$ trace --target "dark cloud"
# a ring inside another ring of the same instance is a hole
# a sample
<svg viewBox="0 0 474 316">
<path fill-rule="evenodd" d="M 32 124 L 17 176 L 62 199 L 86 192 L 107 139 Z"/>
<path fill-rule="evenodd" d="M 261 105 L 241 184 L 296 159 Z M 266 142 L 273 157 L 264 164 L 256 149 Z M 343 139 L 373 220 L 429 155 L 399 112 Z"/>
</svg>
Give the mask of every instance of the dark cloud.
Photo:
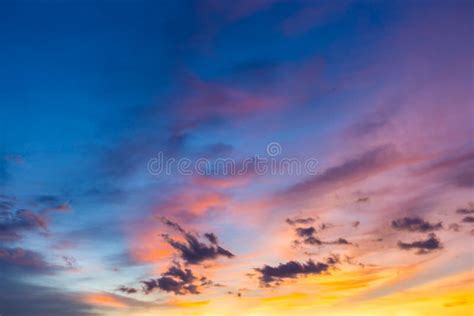
<svg viewBox="0 0 474 316">
<path fill-rule="evenodd" d="M 474 208 L 459 208 L 461 209 L 457 209 L 456 212 L 458 214 L 466 215 L 469 214 L 474 214 Z"/>
<path fill-rule="evenodd" d="M 316 237 L 312 236 L 311 236 L 302 240 L 301 242 L 308 245 L 350 245 L 351 243 L 345 239 L 343 238 L 338 238 L 337 240 L 331 241 L 323 241 Z"/>
<path fill-rule="evenodd" d="M 322 223 L 319 225 L 319 229 L 322 230 L 324 230 L 334 227 L 334 225 L 330 223 Z"/>
<path fill-rule="evenodd" d="M 429 223 L 418 217 L 405 217 L 392 221 L 391 227 L 397 230 L 403 231 L 416 232 L 428 232 L 438 230 L 442 228 L 442 222 L 434 223 Z"/>
<path fill-rule="evenodd" d="M 143 286 L 143 290 L 147 295 L 157 289 L 167 292 L 171 292 L 177 295 L 195 294 L 199 294 L 198 285 L 193 282 L 198 281 L 190 269 L 182 269 L 179 264 L 175 263 L 166 272 L 162 274 L 160 278 L 156 279 L 152 279 L 147 281 L 142 281 Z M 201 282 L 201 285 L 205 285 L 210 284 Z"/>
<path fill-rule="evenodd" d="M 286 223 L 288 223 L 290 225 L 306 224 L 310 224 L 314 222 L 316 220 L 313 218 L 309 217 L 307 218 L 292 218 L 294 219 L 288 218 L 286 219 Z"/>
<path fill-rule="evenodd" d="M 465 223 L 474 223 L 474 216 L 466 216 L 468 217 L 464 217 L 462 221 Z"/>
<path fill-rule="evenodd" d="M 318 238 L 313 236 L 311 236 L 302 240 L 301 242 L 305 244 L 310 245 L 323 245 L 321 244 L 325 243 Z M 296 242 L 299 243 L 300 241 L 297 240 Z"/>
<path fill-rule="evenodd" d="M 234 257 L 234 254 L 223 248 L 215 244 L 207 245 L 201 242 L 194 236 L 187 232 L 184 236 L 186 242 L 177 241 L 171 238 L 165 234 L 163 236 L 166 241 L 174 248 L 179 251 L 182 259 L 188 264 L 198 264 L 204 261 L 219 258 L 217 257 L 223 256 L 229 258 Z"/>
<path fill-rule="evenodd" d="M 313 236 L 313 235 L 316 231 L 314 227 L 309 227 L 305 228 L 298 227 L 295 231 L 299 237 L 304 237 L 302 238 Z"/>
<path fill-rule="evenodd" d="M 261 274 L 259 278 L 262 285 L 265 286 L 277 285 L 285 279 L 291 279 L 303 276 L 315 274 L 320 274 L 326 271 L 330 268 L 330 264 L 326 263 L 318 262 L 316 263 L 311 260 L 307 260 L 309 261 L 301 263 L 296 261 L 290 261 L 285 263 L 281 263 L 277 266 L 272 266 L 266 265 L 261 268 L 254 269 Z M 334 262 L 332 259 L 330 263 Z"/>
<path fill-rule="evenodd" d="M 435 250 L 443 248 L 439 240 L 435 234 L 430 234 L 428 239 L 424 240 L 416 241 L 409 243 L 399 241 L 397 246 L 401 249 L 406 250 L 416 249 L 417 251 L 418 249 L 417 254 L 425 254 Z"/>
<path fill-rule="evenodd" d="M 180 225 L 170 220 L 165 217 L 160 217 L 161 222 L 177 231 L 181 233 L 185 234 L 186 232 Z"/>
<path fill-rule="evenodd" d="M 47 273 L 52 271 L 54 267 L 46 262 L 41 254 L 37 252 L 19 247 L 15 247 L 11 248 L 7 247 L 0 247 L 0 269 L 3 271 L 18 271 L 24 273 Z"/>
<path fill-rule="evenodd" d="M 340 263 L 341 261 L 340 256 L 336 254 L 332 254 L 327 258 L 326 259 L 326 263 L 330 265 L 334 265 Z"/>
<path fill-rule="evenodd" d="M 323 241 L 313 235 L 316 233 L 316 229 L 311 226 L 306 228 L 300 227 L 296 227 L 295 231 L 297 235 L 300 239 L 295 240 L 294 243 L 297 245 L 302 243 L 308 245 L 345 245 L 352 244 L 343 238 L 338 238 L 337 240 L 333 241 Z"/>
<path fill-rule="evenodd" d="M 79 316 L 94 315 L 86 304 L 80 302 L 79 296 L 68 294 L 65 290 L 29 284 L 26 280 L 39 276 L 52 274 L 65 270 L 65 267 L 48 263 L 42 253 L 16 245 L 27 234 L 33 232 L 44 234 L 48 233 L 48 223 L 47 212 L 51 199 L 28 200 L 24 203 L 31 203 L 42 210 L 38 212 L 26 209 L 15 209 L 16 198 L 0 194 L 0 284 L 0 313 L 7 315 L 27 316 L 32 315 L 46 316 L 53 315 L 64 315 Z M 72 262 L 70 257 L 64 257 L 67 266 L 67 261 Z M 8 246 L 11 242 L 16 246 Z"/>
<path fill-rule="evenodd" d="M 172 227 L 182 234 L 185 240 L 185 242 L 175 240 L 166 234 L 162 234 L 165 241 L 175 249 L 179 251 L 181 258 L 188 264 L 198 264 L 204 261 L 215 259 L 222 256 L 224 257 L 231 258 L 235 255 L 220 246 L 217 242 L 217 237 L 212 233 L 205 234 L 206 239 L 211 242 L 209 245 L 199 241 L 197 237 L 191 233 L 187 232 L 177 224 L 165 218 L 164 221 L 167 225 Z"/>
<path fill-rule="evenodd" d="M 2 315 L 29 316 L 53 316 L 57 315 L 80 316 L 93 316 L 100 315 L 93 312 L 92 307 L 80 301 L 78 293 L 71 293 L 64 290 L 55 288 L 30 284 L 23 281 L 16 275 L 0 275 L 0 307 Z"/>
<path fill-rule="evenodd" d="M 217 236 L 212 233 L 205 233 L 204 236 L 210 244 L 199 241 L 197 236 L 185 230 L 178 224 L 164 217 L 160 217 L 160 221 L 180 234 L 184 237 L 185 242 L 178 241 L 173 239 L 168 234 L 162 234 L 163 238 L 174 248 L 178 250 L 181 258 L 185 264 L 197 264 L 223 256 L 230 258 L 234 256 L 231 252 L 219 246 Z M 172 293 L 176 295 L 199 294 L 199 288 L 211 286 L 221 286 L 215 283 L 203 276 L 197 278 L 189 268 L 183 268 L 179 262 L 174 261 L 167 271 L 158 278 L 141 281 L 144 294 L 148 294 L 156 290 Z M 136 288 L 125 287 L 121 286 L 117 290 L 127 294 L 131 294 L 136 292 Z"/>
<path fill-rule="evenodd" d="M 120 286 L 115 290 L 121 292 L 125 294 L 134 294 L 138 292 L 139 291 L 135 288 L 131 287 Z"/>
<path fill-rule="evenodd" d="M 218 239 L 216 235 L 213 233 L 205 233 L 204 235 L 211 243 L 216 245 L 218 243 Z"/>
<path fill-rule="evenodd" d="M 46 218 L 29 210 L 21 209 L 16 211 L 6 210 L 0 210 L 0 241 L 12 241 L 16 240 L 21 239 L 23 232 L 30 231 L 40 230 L 47 233 L 47 226 L 48 226 Z"/>
<path fill-rule="evenodd" d="M 77 261 L 74 257 L 70 256 L 63 256 L 61 257 L 65 264 L 67 268 L 72 269 L 78 268 L 77 267 Z"/>
<path fill-rule="evenodd" d="M 350 242 L 343 238 L 338 238 L 337 240 L 330 242 L 327 243 L 332 244 L 343 245 L 347 245 L 351 244 Z"/>
<path fill-rule="evenodd" d="M 357 199 L 356 201 L 357 203 L 361 203 L 368 202 L 369 201 L 369 197 L 361 197 Z"/>
</svg>

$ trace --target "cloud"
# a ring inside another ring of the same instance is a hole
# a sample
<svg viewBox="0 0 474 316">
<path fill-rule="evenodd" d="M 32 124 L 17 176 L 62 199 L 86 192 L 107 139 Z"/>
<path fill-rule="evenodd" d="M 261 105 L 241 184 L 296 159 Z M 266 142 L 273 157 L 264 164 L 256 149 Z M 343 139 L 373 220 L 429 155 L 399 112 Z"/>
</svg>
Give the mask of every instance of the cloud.
<svg viewBox="0 0 474 316">
<path fill-rule="evenodd" d="M 181 264 L 190 265 L 196 265 L 209 260 L 214 260 L 221 256 L 229 258 L 235 257 L 232 253 L 219 245 L 218 238 L 214 233 L 205 233 L 204 237 L 207 243 L 198 239 L 199 235 L 187 231 L 179 224 L 164 217 L 159 217 L 160 221 L 175 232 L 179 233 L 180 237 L 184 238 L 184 241 L 172 239 L 168 234 L 162 234 L 162 236 L 169 245 L 174 249 L 178 251 L 183 263 L 176 261 L 159 277 L 141 281 L 143 291 L 146 295 L 157 289 L 166 292 L 173 293 L 176 295 L 199 294 L 199 288 L 210 286 L 218 286 L 204 276 L 200 277 L 195 276 L 189 268 L 183 268 Z M 130 294 L 136 293 L 137 289 L 133 287 L 120 286 L 117 290 L 123 293 Z"/>
<path fill-rule="evenodd" d="M 163 202 L 156 210 L 156 214 L 173 214 L 173 215 L 184 219 L 195 218 L 212 211 L 225 209 L 226 203 L 229 199 L 225 194 L 217 192 L 207 191 L 203 192 L 203 191 L 184 190 L 175 194 L 169 199 Z"/>
<path fill-rule="evenodd" d="M 304 228 L 298 227 L 297 229 L 296 227 L 296 232 L 299 237 L 309 237 L 313 235 L 316 231 L 314 227 L 310 227 Z"/>
<path fill-rule="evenodd" d="M 285 279 L 291 279 L 303 276 L 315 274 L 320 274 L 326 271 L 330 268 L 330 264 L 328 263 L 315 262 L 310 259 L 306 262 L 301 263 L 296 261 L 290 261 L 285 263 L 281 263 L 277 266 L 273 266 L 265 265 L 261 268 L 254 269 L 261 274 L 259 278 L 262 285 L 266 286 L 277 285 Z"/>
<path fill-rule="evenodd" d="M 343 238 L 338 238 L 337 240 L 330 242 L 327 243 L 332 244 L 343 245 L 347 245 L 351 244 L 350 242 Z"/>
<path fill-rule="evenodd" d="M 339 238 L 334 241 L 323 241 L 313 235 L 316 233 L 316 229 L 312 226 L 304 228 L 300 227 L 295 228 L 295 233 L 300 239 L 295 240 L 294 243 L 297 245 L 301 243 L 309 245 L 348 245 L 352 243 L 343 238 Z M 325 224 L 321 224 L 321 230 L 326 228 Z"/>
<path fill-rule="evenodd" d="M 63 202 L 59 202 L 58 198 L 51 196 L 40 196 L 34 200 L 35 206 L 40 210 L 35 212 L 35 211 L 28 209 L 15 209 L 16 198 L 4 195 L 0 195 L 0 241 L 17 241 L 22 238 L 24 233 L 35 231 L 44 233 L 48 233 L 48 211 L 63 211 L 69 209 L 69 205 Z"/>
<path fill-rule="evenodd" d="M 204 235 L 209 241 L 210 242 L 213 244 L 217 245 L 218 241 L 218 240 L 217 236 L 213 233 L 205 233 Z"/>
<path fill-rule="evenodd" d="M 137 289 L 132 287 L 121 286 L 116 289 L 116 291 L 117 291 L 127 294 L 133 294 L 138 293 L 138 291 Z"/>
<path fill-rule="evenodd" d="M 368 202 L 369 201 L 369 197 L 361 197 L 357 199 L 356 201 L 357 203 L 361 203 Z"/>
<path fill-rule="evenodd" d="M 174 248 L 179 251 L 182 259 L 188 264 L 198 264 L 204 261 L 209 260 L 215 259 L 221 256 L 229 258 L 235 257 L 233 253 L 217 245 L 207 245 L 201 242 L 194 236 L 187 232 L 184 237 L 186 241 L 185 243 L 183 242 L 177 241 L 171 238 L 167 235 L 163 234 L 165 241 Z"/>
<path fill-rule="evenodd" d="M 474 216 L 466 216 L 468 217 L 464 217 L 462 221 L 466 223 L 474 223 Z"/>
<path fill-rule="evenodd" d="M 16 275 L 0 275 L 0 281 L 2 285 L 0 288 L 0 303 L 2 315 L 29 316 L 33 315 L 38 316 L 64 315 L 75 316 L 94 316 L 99 314 L 94 313 L 90 305 L 80 300 L 78 293 L 71 293 L 63 289 L 30 284 L 23 281 Z"/>
<path fill-rule="evenodd" d="M 324 242 L 319 239 L 319 238 L 312 236 L 306 238 L 301 241 L 297 240 L 294 242 L 297 244 L 301 242 L 305 243 L 303 244 L 314 245 L 322 245 Z"/>
<path fill-rule="evenodd" d="M 0 211 L 0 240 L 7 241 L 12 241 L 17 240 L 22 238 L 21 233 L 28 231 L 42 230 L 43 232 L 47 232 L 47 223 L 46 219 L 42 216 L 35 213 L 29 210 L 21 209 L 14 212 L 10 210 L 6 210 Z"/>
<path fill-rule="evenodd" d="M 438 230 L 442 228 L 442 222 L 434 223 L 429 223 L 418 217 L 405 217 L 392 221 L 391 227 L 397 230 L 403 231 L 416 232 L 428 232 Z"/>
<path fill-rule="evenodd" d="M 72 269 L 78 269 L 77 264 L 77 259 L 71 256 L 65 256 L 65 255 L 61 257 L 65 264 L 67 268 Z"/>
<path fill-rule="evenodd" d="M 467 167 L 463 170 L 461 170 L 455 174 L 451 176 L 451 182 L 458 187 L 465 188 L 470 188 L 474 187 L 474 163 L 473 163 L 468 167 Z"/>
<path fill-rule="evenodd" d="M 324 230 L 334 227 L 334 225 L 330 223 L 322 223 L 319 225 L 319 229 L 322 230 Z"/>
<path fill-rule="evenodd" d="M 169 220 L 164 219 L 168 226 L 172 227 L 184 236 L 185 242 L 177 241 L 165 234 L 161 234 L 165 240 L 170 246 L 179 251 L 181 258 L 188 264 L 198 264 L 204 261 L 215 259 L 222 256 L 225 257 L 230 258 L 234 257 L 234 254 L 218 245 L 217 238 L 213 233 L 209 233 L 204 236 L 210 241 L 210 245 L 208 245 L 203 242 L 199 241 L 197 237 L 191 233 L 184 230 L 177 224 Z"/>
<path fill-rule="evenodd" d="M 417 251 L 418 249 L 417 254 L 425 254 L 435 250 L 443 248 L 439 240 L 436 235 L 432 233 L 433 234 L 430 234 L 428 239 L 424 240 L 416 241 L 409 243 L 399 241 L 397 246 L 401 249 L 406 250 L 416 249 Z"/>
<path fill-rule="evenodd" d="M 461 230 L 461 225 L 460 225 L 456 223 L 453 223 L 449 225 L 448 229 L 453 231 L 458 232 Z"/>
<path fill-rule="evenodd" d="M 313 218 L 309 217 L 307 218 L 292 218 L 294 219 L 288 218 L 286 219 L 286 223 L 288 223 L 290 225 L 306 224 L 310 224 L 314 222 L 316 220 Z"/>
<path fill-rule="evenodd" d="M 27 209 L 16 209 L 16 199 L 10 196 L 0 195 L 0 272 L 0 284 L 0 299 L 1 313 L 5 314 L 22 316 L 31 315 L 69 315 L 76 316 L 94 315 L 87 304 L 80 302 L 79 297 L 69 294 L 65 290 L 29 284 L 25 281 L 38 276 L 49 275 L 67 269 L 63 266 L 48 263 L 42 253 L 19 246 L 18 242 L 28 233 L 37 232 L 44 234 L 48 233 L 48 212 L 52 206 L 58 207 L 56 203 L 52 203 L 52 199 L 27 200 L 22 203 L 27 204 L 33 202 L 33 206 L 39 208 L 38 212 Z M 62 258 L 70 269 L 73 263 L 72 257 L 64 256 Z M 8 245 L 13 243 L 15 246 Z"/>
<path fill-rule="evenodd" d="M 343 238 L 338 238 L 337 240 L 331 241 L 323 241 L 316 237 L 312 236 L 306 238 L 302 241 L 304 244 L 313 245 L 349 245 L 352 243 Z"/>
<path fill-rule="evenodd" d="M 471 152 L 466 152 L 459 155 L 451 156 L 447 157 L 430 164 L 427 166 L 416 171 L 415 173 L 418 175 L 423 175 L 435 172 L 443 171 L 448 170 L 465 165 L 471 165 L 474 160 L 474 151 L 469 151 Z"/>
<path fill-rule="evenodd" d="M 4 272 L 7 269 L 13 271 L 18 271 L 32 273 L 44 273 L 52 271 L 53 266 L 52 266 L 46 262 L 41 254 L 37 252 L 18 247 L 11 248 L 7 247 L 0 247 L 0 267 Z"/>
<path fill-rule="evenodd" d="M 166 225 L 172 228 L 181 233 L 183 233 L 185 234 L 186 232 L 180 225 L 170 220 L 165 217 L 160 217 L 159 219 Z"/>
<path fill-rule="evenodd" d="M 456 210 L 456 213 L 459 214 L 465 215 L 470 214 L 474 214 L 474 208 L 460 208 Z"/>
<path fill-rule="evenodd" d="M 310 178 L 291 187 L 283 193 L 288 197 L 296 195 L 300 196 L 311 195 L 318 193 L 324 193 L 328 191 L 342 187 L 346 185 L 360 181 L 379 173 L 390 169 L 403 163 L 400 155 L 393 145 L 383 145 L 367 151 L 356 158 L 348 160 L 337 166 L 328 169 L 321 174 L 310 177 Z"/>
<path fill-rule="evenodd" d="M 151 279 L 146 281 L 142 281 L 143 286 L 143 290 L 147 295 L 157 289 L 167 292 L 171 292 L 177 295 L 195 294 L 199 294 L 198 288 L 198 284 L 194 284 L 198 279 L 194 275 L 190 269 L 182 269 L 178 263 L 172 264 L 166 272 L 162 274 L 160 278 L 156 279 Z"/>
<path fill-rule="evenodd" d="M 472 171 L 474 168 L 474 151 L 468 151 L 460 154 L 456 153 L 456 155 L 450 155 L 446 158 L 437 161 L 415 171 L 414 175 L 420 175 L 437 174 L 440 179 L 448 182 L 456 187 L 465 188 L 471 188 L 474 184 L 474 172 Z"/>
</svg>

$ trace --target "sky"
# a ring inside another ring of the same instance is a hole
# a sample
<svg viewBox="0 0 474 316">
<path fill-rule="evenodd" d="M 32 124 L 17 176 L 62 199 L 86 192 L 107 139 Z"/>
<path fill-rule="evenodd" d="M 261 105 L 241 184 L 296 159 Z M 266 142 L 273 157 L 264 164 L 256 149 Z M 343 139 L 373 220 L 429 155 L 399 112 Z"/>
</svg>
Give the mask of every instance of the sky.
<svg viewBox="0 0 474 316">
<path fill-rule="evenodd" d="M 0 315 L 11 316 L 284 315 L 472 315 L 474 311 L 474 151 L 473 56 L 474 2 L 467 0 L 354 1 L 282 0 L 195 0 L 159 1 L 6 0 L 0 3 Z"/>
</svg>

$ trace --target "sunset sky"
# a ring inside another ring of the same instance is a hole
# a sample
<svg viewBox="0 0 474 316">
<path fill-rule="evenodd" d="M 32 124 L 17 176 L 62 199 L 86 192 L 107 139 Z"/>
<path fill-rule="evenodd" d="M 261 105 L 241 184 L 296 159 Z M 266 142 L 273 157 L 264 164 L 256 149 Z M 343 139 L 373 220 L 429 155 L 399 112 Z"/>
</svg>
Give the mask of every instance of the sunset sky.
<svg viewBox="0 0 474 316">
<path fill-rule="evenodd" d="M 411 0 L 401 1 L 234 0 L 158 1 L 122 0 L 5 0 L 0 3 L 0 316 L 19 316 L 278 315 L 374 315 L 403 316 L 474 315 L 474 21 L 474 1 Z"/>
</svg>

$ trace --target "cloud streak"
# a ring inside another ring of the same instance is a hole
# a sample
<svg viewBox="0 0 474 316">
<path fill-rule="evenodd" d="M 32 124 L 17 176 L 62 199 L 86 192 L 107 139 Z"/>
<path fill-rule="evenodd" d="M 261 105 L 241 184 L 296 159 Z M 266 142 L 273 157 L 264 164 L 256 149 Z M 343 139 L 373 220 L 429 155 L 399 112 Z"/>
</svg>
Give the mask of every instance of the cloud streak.
<svg viewBox="0 0 474 316">
<path fill-rule="evenodd" d="M 394 230 L 413 232 L 429 232 L 438 230 L 442 229 L 442 222 L 434 223 L 430 223 L 418 217 L 405 217 L 392 221 L 391 226 Z"/>
<path fill-rule="evenodd" d="M 436 250 L 438 250 L 442 248 L 442 244 L 441 243 L 435 234 L 430 234 L 427 239 L 411 242 L 405 242 L 399 241 L 397 245 L 400 249 L 405 250 L 417 250 L 416 254 L 426 254 Z"/>
<path fill-rule="evenodd" d="M 311 275 L 317 275 L 327 271 L 330 267 L 330 264 L 326 263 L 318 262 L 314 263 L 311 259 L 305 262 L 291 261 L 285 263 L 281 263 L 276 266 L 263 265 L 263 267 L 254 269 L 260 274 L 259 280 L 263 286 L 279 285 L 283 281 L 286 279 L 292 279 L 304 276 Z"/>
</svg>

